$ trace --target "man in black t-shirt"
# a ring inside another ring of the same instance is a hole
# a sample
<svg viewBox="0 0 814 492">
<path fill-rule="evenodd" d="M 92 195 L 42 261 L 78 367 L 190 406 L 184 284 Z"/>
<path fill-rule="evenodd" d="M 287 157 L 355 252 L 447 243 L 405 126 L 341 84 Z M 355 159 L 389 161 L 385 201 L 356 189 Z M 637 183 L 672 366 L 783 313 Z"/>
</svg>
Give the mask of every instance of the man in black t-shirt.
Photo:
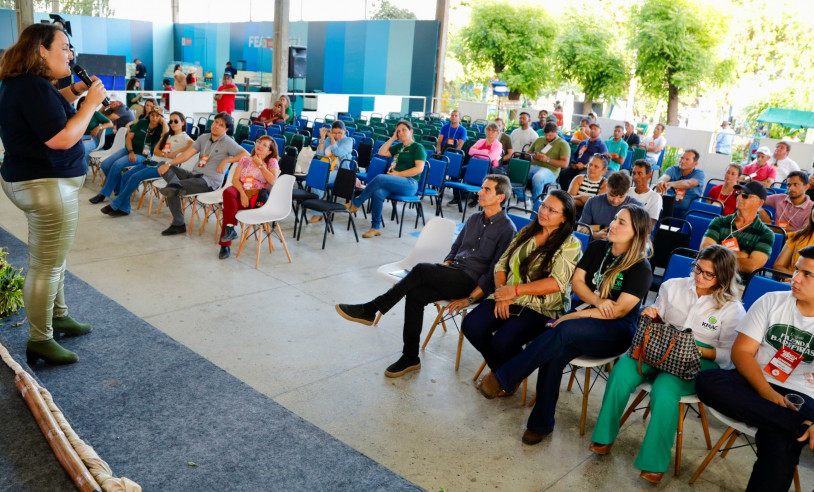
<svg viewBox="0 0 814 492">
<path fill-rule="evenodd" d="M 635 131 L 635 125 L 630 121 L 625 121 L 625 133 L 622 138 L 628 145 L 629 149 L 637 148 L 641 140 Z"/>
</svg>

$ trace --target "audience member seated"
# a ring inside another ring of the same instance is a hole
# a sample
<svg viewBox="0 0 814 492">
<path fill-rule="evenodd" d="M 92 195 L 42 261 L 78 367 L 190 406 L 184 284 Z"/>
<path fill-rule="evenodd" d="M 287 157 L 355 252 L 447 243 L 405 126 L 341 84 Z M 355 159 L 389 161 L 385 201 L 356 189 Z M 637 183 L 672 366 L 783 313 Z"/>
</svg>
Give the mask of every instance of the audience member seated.
<svg viewBox="0 0 814 492">
<path fill-rule="evenodd" d="M 168 185 L 159 191 L 166 197 L 168 207 L 173 215 L 171 225 L 160 234 L 167 236 L 186 233 L 186 229 L 181 200 L 183 196 L 212 191 L 221 187 L 224 183 L 224 174 L 228 169 L 227 165 L 248 156 L 250 154 L 225 133 L 232 124 L 232 117 L 225 113 L 218 113 L 214 118 L 209 133 L 204 133 L 185 151 L 168 162 L 158 167 L 158 172 Z M 195 170 L 189 171 L 179 166 L 196 154 L 200 156 Z"/>
<path fill-rule="evenodd" d="M 795 265 L 800 256 L 800 250 L 806 247 L 814 245 L 814 208 L 808 213 L 808 219 L 804 227 L 789 235 L 788 239 L 773 266 L 773 269 L 793 274 Z"/>
<path fill-rule="evenodd" d="M 702 195 L 706 179 L 704 171 L 698 168 L 699 153 L 695 150 L 689 149 L 682 154 L 678 164 L 668 168 L 658 181 L 655 190 L 662 195 L 674 197 L 673 217 L 683 218 L 692 200 Z"/>
<path fill-rule="evenodd" d="M 112 122 L 100 112 L 97 109 L 94 113 L 87 127 L 82 141 L 84 146 L 86 167 L 89 166 L 90 158 L 90 152 L 94 151 L 99 145 L 100 139 L 104 138 L 106 130 L 114 128 Z M 80 109 L 85 100 L 85 96 L 78 98 L 77 105 L 77 110 Z"/>
<path fill-rule="evenodd" d="M 790 150 L 790 144 L 785 141 L 777 142 L 770 164 L 774 167 L 776 171 L 775 182 L 783 182 L 791 172 L 802 170 L 796 162 L 788 157 Z"/>
<path fill-rule="evenodd" d="M 554 417 L 563 371 L 571 360 L 577 357 L 610 357 L 622 354 L 630 345 L 636 328 L 640 306 L 646 297 L 652 278 L 651 268 L 647 259 L 651 247 L 649 237 L 650 221 L 647 212 L 639 206 L 631 205 L 622 208 L 611 225 L 608 240 L 592 241 L 576 268 L 572 284 L 573 292 L 588 306 L 582 305 L 556 320 L 551 328 L 533 340 L 522 352 L 505 363 L 498 370 L 484 377 L 480 390 L 488 399 L 498 396 L 501 391 L 512 392 L 523 380 L 539 368 L 537 379 L 537 401 L 529 417 L 522 442 L 531 445 L 537 444 L 554 429 Z"/>
<path fill-rule="evenodd" d="M 491 163 L 491 167 L 490 171 L 505 174 L 505 169 L 499 167 L 501 163 L 502 146 L 498 138 L 500 132 L 498 127 L 495 123 L 491 122 L 486 125 L 485 130 L 486 138 L 478 140 L 475 144 L 471 146 L 468 152 L 470 156 L 476 155 L 489 157 L 488 158 Z"/>
<path fill-rule="evenodd" d="M 386 313 L 396 305 L 402 298 L 406 298 L 403 330 L 403 356 L 385 370 L 385 375 L 392 378 L 399 377 L 408 372 L 420 369 L 419 344 L 422 327 L 424 306 L 439 300 L 450 300 L 448 311 L 454 314 L 469 308 L 475 302 L 494 291 L 494 272 L 496 264 L 515 234 L 515 227 L 502 208 L 502 203 L 511 196 L 511 184 L 505 175 L 487 175 L 478 194 L 479 204 L 483 210 L 472 214 L 454 242 L 443 264 L 419 263 L 402 279 L 384 294 L 367 303 L 358 305 L 338 304 L 335 309 L 343 318 L 370 326 L 374 322 L 377 312 Z"/>
<path fill-rule="evenodd" d="M 295 124 L 295 117 L 293 109 L 291 107 L 291 102 L 289 98 L 284 94 L 280 96 L 279 101 L 283 104 L 285 111 L 286 119 L 284 124 Z"/>
<path fill-rule="evenodd" d="M 449 122 L 443 125 L 440 130 L 437 139 L 436 148 L 436 152 L 440 154 L 447 148 L 451 148 L 461 150 L 467 138 L 466 130 L 460 124 L 460 115 L 458 110 L 451 110 L 450 115 Z"/>
<path fill-rule="evenodd" d="M 120 190 L 118 196 L 108 205 L 102 208 L 101 212 L 112 217 L 127 216 L 131 210 L 131 202 L 130 197 L 144 180 L 159 178 L 157 167 L 160 163 L 167 162 L 181 154 L 191 147 L 193 142 L 185 130 L 186 124 L 184 115 L 179 112 L 170 113 L 169 131 L 165 132 L 154 149 L 153 156 L 132 167 L 121 176 Z"/>
<path fill-rule="evenodd" d="M 729 165 L 724 176 L 724 184 L 713 186 L 708 193 L 708 197 L 722 202 L 724 207 L 721 215 L 730 215 L 735 213 L 737 201 L 737 191 L 734 187 L 738 184 L 739 177 L 742 175 L 742 166 L 733 163 Z"/>
<path fill-rule="evenodd" d="M 764 146 L 757 149 L 756 158 L 751 164 L 745 166 L 743 170 L 743 175 L 753 181 L 760 182 L 764 187 L 768 188 L 772 186 L 776 179 L 776 168 L 769 164 L 770 152 L 768 147 Z"/>
<path fill-rule="evenodd" d="M 646 158 L 652 165 L 656 166 L 661 155 L 666 146 L 666 140 L 663 134 L 665 128 L 663 124 L 657 123 L 654 128 L 652 136 L 646 136 L 641 139 L 641 146 L 647 150 Z"/>
<path fill-rule="evenodd" d="M 544 135 L 536 139 L 529 149 L 532 159 L 529 174 L 529 179 L 532 185 L 532 197 L 533 201 L 542 195 L 545 186 L 554 183 L 562 169 L 568 166 L 571 152 L 569 144 L 559 136 L 556 124 L 548 121 L 543 128 Z"/>
<path fill-rule="evenodd" d="M 732 252 L 723 246 L 712 245 L 700 252 L 689 277 L 669 279 L 660 286 L 658 297 L 654 304 L 642 310 L 642 315 L 657 319 L 682 330 L 691 329 L 701 357 L 701 370 L 730 367 L 730 351 L 736 335 L 735 329 L 746 314 L 739 298 L 736 283 L 736 261 Z M 650 382 L 650 420 L 634 464 L 641 472 L 640 477 L 654 483 L 659 483 L 671 460 L 671 453 L 679 417 L 679 402 L 682 396 L 695 395 L 695 380 L 685 380 L 644 363 L 625 355 L 613 366 L 605 391 L 600 412 L 592 436 L 590 450 L 603 456 L 609 452 L 620 431 L 619 423 L 631 395 L 641 383 Z"/>
<path fill-rule="evenodd" d="M 731 418 L 757 428 L 756 440 L 757 456 L 746 490 L 752 492 L 789 490 L 802 449 L 807 446 L 814 450 L 814 399 L 812 358 L 814 331 L 814 246 L 801 249 L 789 291 L 767 293 L 757 300 L 749 310 L 744 320 L 736 329 L 738 334 L 731 351 L 731 357 L 736 369 L 721 369 L 704 371 L 697 377 L 696 385 L 697 393 L 702 402 Z M 803 400 L 795 402 L 792 394 L 798 395 Z"/>
<path fill-rule="evenodd" d="M 632 204 L 642 206 L 641 202 L 627 195 L 631 185 L 631 179 L 627 174 L 620 172 L 613 172 L 607 180 L 606 193 L 588 198 L 582 211 L 579 221 L 594 228 L 593 239 L 606 239 L 609 225 L 623 206 Z"/>
<path fill-rule="evenodd" d="M 587 175 L 579 175 L 574 178 L 570 185 L 568 192 L 574 198 L 577 209 L 578 215 L 581 215 L 581 211 L 588 199 L 592 197 L 607 191 L 607 187 L 605 175 L 606 174 L 608 159 L 602 154 L 595 154 L 588 165 Z"/>
<path fill-rule="evenodd" d="M 556 122 L 559 129 L 563 127 L 563 120 L 564 114 L 563 109 L 561 104 L 557 103 L 556 105 L 555 103 L 555 109 L 552 115 L 556 118 Z"/>
<path fill-rule="evenodd" d="M 631 167 L 633 185 L 627 194 L 642 203 L 651 219 L 651 229 L 655 226 L 661 214 L 663 205 L 662 197 L 655 191 L 649 188 L 649 184 L 652 177 L 651 165 L 644 159 L 639 159 L 634 161 Z"/>
<path fill-rule="evenodd" d="M 511 136 L 512 148 L 516 152 L 531 152 L 530 148 L 532 145 L 538 138 L 537 132 L 529 126 L 530 117 L 527 112 L 521 112 L 519 118 L 520 127 L 512 131 Z M 547 126 L 544 124 L 541 128 L 542 130 Z M 568 152 L 570 155 L 570 147 Z"/>
<path fill-rule="evenodd" d="M 721 244 L 733 251 L 737 259 L 739 272 L 747 275 L 759 268 L 763 267 L 771 254 L 774 241 L 774 233 L 761 221 L 757 217 L 757 212 L 765 201 L 767 194 L 764 186 L 755 180 L 742 185 L 736 185 L 735 189 L 740 192 L 737 199 L 737 208 L 735 214 L 715 218 L 709 225 L 701 244 L 701 248 L 716 244 Z"/>
<path fill-rule="evenodd" d="M 792 171 L 786 179 L 787 193 L 770 195 L 766 198 L 766 205 L 775 209 L 774 223 L 788 232 L 792 232 L 800 229 L 806 225 L 814 203 L 806 193 L 809 188 L 809 175 L 802 171 Z M 765 210 L 761 208 L 759 212 L 762 222 L 772 223 L 772 219 Z"/>
<path fill-rule="evenodd" d="M 125 126 L 128 130 L 138 121 L 142 120 L 149 121 L 149 115 L 153 110 L 156 105 L 156 101 L 152 98 L 148 98 L 143 101 L 143 111 L 133 120 L 127 123 Z"/>
<path fill-rule="evenodd" d="M 142 102 L 142 96 L 140 92 L 126 92 L 126 105 L 134 114 L 138 118 L 142 116 L 145 112 Z M 141 86 L 140 81 L 134 77 L 128 80 L 126 87 L 126 91 L 141 91 Z"/>
<path fill-rule="evenodd" d="M 570 184 L 575 176 L 586 173 L 585 169 L 592 156 L 596 154 L 607 154 L 607 148 L 603 140 L 601 140 L 601 128 L 599 124 L 594 122 L 589 125 L 590 136 L 588 140 L 584 140 L 580 143 L 571 159 L 571 165 L 561 171 L 558 180 L 561 188 L 566 189 Z M 605 167 L 607 170 L 607 161 Z"/>
<path fill-rule="evenodd" d="M 136 119 L 135 116 L 131 110 L 125 106 L 118 93 L 112 93 L 109 95 L 110 103 L 108 108 L 103 111 L 103 113 L 113 124 L 115 130 L 117 131 Z M 116 132 L 106 135 L 105 149 L 109 148 L 112 144 Z"/>
<path fill-rule="evenodd" d="M 495 266 L 494 276 L 495 292 L 465 317 L 461 328 L 465 336 L 482 355 L 492 372 L 496 371 L 507 361 L 521 352 L 523 346 L 547 329 L 546 325 L 570 309 L 571 297 L 571 281 L 577 264 L 582 254 L 580 240 L 573 235 L 576 220 L 573 199 L 563 190 L 553 190 L 540 205 L 536 219 L 520 230 Z"/>
<path fill-rule="evenodd" d="M 624 129 L 621 125 L 617 125 L 614 127 L 613 138 L 606 140 L 605 144 L 608 150 L 610 157 L 609 168 L 613 171 L 619 171 L 624 163 L 626 159 L 629 147 L 622 137 L 624 133 Z"/>
<path fill-rule="evenodd" d="M 265 108 L 253 122 L 254 124 L 267 126 L 279 123 L 284 123 L 286 118 L 284 106 L 282 102 L 276 101 L 271 108 Z"/>
<path fill-rule="evenodd" d="M 578 144 L 582 141 L 590 138 L 590 133 L 589 126 L 591 122 L 591 119 L 586 117 L 586 118 L 581 119 L 579 127 L 573 134 L 569 143 Z"/>
<path fill-rule="evenodd" d="M 504 170 L 508 171 L 508 165 L 514 151 L 511 138 L 508 134 L 505 133 L 505 124 L 502 118 L 495 118 L 494 123 L 498 126 L 499 135 L 498 139 L 502 147 L 503 154 L 500 160 L 500 166 L 504 168 Z"/>
<path fill-rule="evenodd" d="M 321 126 L 319 141 L 316 152 L 315 157 L 330 161 L 330 172 L 328 181 L 329 187 L 334 184 L 340 164 L 346 159 L 351 159 L 354 141 L 351 137 L 346 136 L 346 128 L 344 122 L 340 120 L 335 120 L 331 125 L 330 131 L 326 126 Z M 308 220 L 309 223 L 313 223 L 323 220 L 323 215 L 320 213 L 311 216 Z M 350 165 L 349 161 L 343 165 L 347 169 Z M 320 193 L 325 190 L 314 190 L 314 192 Z"/>
<path fill-rule="evenodd" d="M 547 121 L 548 116 L 548 112 L 545 110 L 540 110 L 538 113 L 538 120 L 532 123 L 531 122 L 531 127 L 535 132 L 543 129 Z M 529 118 L 530 121 L 530 115 Z"/>
<path fill-rule="evenodd" d="M 636 132 L 636 128 L 635 124 L 631 121 L 625 121 L 625 133 L 623 138 L 627 144 L 628 142 L 629 149 L 633 149 L 638 147 L 640 142 L 640 138 Z"/>
<path fill-rule="evenodd" d="M 392 194 L 403 195 L 414 195 L 417 190 L 419 180 L 427 159 L 425 148 L 413 139 L 413 128 L 411 122 L 401 119 L 397 124 L 393 136 L 380 147 L 378 154 L 384 157 L 392 157 L 392 162 L 386 173 L 376 176 L 365 188 L 363 192 L 348 205 L 354 212 L 370 198 L 371 229 L 362 235 L 363 238 L 370 238 L 382 235 L 380 229 L 381 225 L 383 204 L 387 197 Z M 395 144 L 398 139 L 399 143 Z"/>
<path fill-rule="evenodd" d="M 237 224 L 236 213 L 241 210 L 260 207 L 268 200 L 269 192 L 280 172 L 278 163 L 279 155 L 276 143 L 272 137 L 264 135 L 257 138 L 251 155 L 242 157 L 238 164 L 238 168 L 234 171 L 231 185 L 223 191 L 223 202 L 222 235 L 219 242 L 220 246 L 219 259 L 227 259 L 230 255 L 231 241 L 238 238 L 235 228 Z"/>
<path fill-rule="evenodd" d="M 162 115 L 162 109 L 154 106 L 150 112 L 148 118 L 140 120 L 131 127 L 127 135 L 124 148 L 116 152 L 101 162 L 100 167 L 105 174 L 106 180 L 103 187 L 98 194 L 88 200 L 94 204 L 102 202 L 114 193 L 119 193 L 121 184 L 122 174 L 126 168 L 134 166 L 151 156 L 163 133 L 167 132 L 167 127 Z"/>
<path fill-rule="evenodd" d="M 720 154 L 731 155 L 731 146 L 735 136 L 735 132 L 730 127 L 729 121 L 724 120 L 721 125 L 721 128 L 717 134 L 715 147 L 716 153 Z"/>
</svg>

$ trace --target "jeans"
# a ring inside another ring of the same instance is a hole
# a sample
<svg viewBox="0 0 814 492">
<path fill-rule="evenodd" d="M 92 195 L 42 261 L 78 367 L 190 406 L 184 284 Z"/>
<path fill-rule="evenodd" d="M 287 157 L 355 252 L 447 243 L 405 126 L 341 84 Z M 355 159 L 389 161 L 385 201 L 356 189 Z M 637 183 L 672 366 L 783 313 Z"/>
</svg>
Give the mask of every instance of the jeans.
<svg viewBox="0 0 814 492">
<path fill-rule="evenodd" d="M 72 245 L 77 227 L 79 206 L 78 196 L 85 179 L 85 175 L 71 178 L 46 178 L 15 182 L 0 180 L 3 190 L 13 204 L 25 213 L 28 225 L 29 262 L 23 286 L 23 297 L 29 324 L 29 341 L 44 341 L 53 338 L 52 320 L 54 316 L 63 317 L 68 315 L 63 289 L 66 256 Z"/>
<path fill-rule="evenodd" d="M 145 155 L 135 155 L 135 162 L 129 161 L 129 153 L 125 148 L 103 161 L 101 165 L 103 169 L 107 167 L 105 173 L 106 179 L 104 187 L 100 190 L 100 194 L 109 197 L 114 193 L 120 193 L 120 185 L 122 181 L 122 172 L 125 168 L 137 165 L 146 159 Z"/>
<path fill-rule="evenodd" d="M 578 175 L 587 173 L 587 168 L 580 170 L 574 168 L 570 166 L 561 170 L 557 179 L 561 189 L 568 190 L 573 179 L 575 177 Z"/>
<path fill-rule="evenodd" d="M 173 184 L 182 186 L 188 194 L 194 194 L 212 191 L 212 189 L 200 173 L 194 173 L 184 169 L 179 166 L 170 166 L 168 170 L 162 176 L 165 181 L 169 184 Z M 167 196 L 167 204 L 172 214 L 173 219 L 171 225 L 176 226 L 185 224 L 181 197 L 177 195 Z"/>
<path fill-rule="evenodd" d="M 85 170 L 87 173 L 90 163 L 90 153 L 95 150 L 98 146 L 99 141 L 94 137 L 90 136 L 86 136 L 82 138 L 82 143 L 84 148 L 85 154 L 84 158 L 85 162 Z"/>
<path fill-rule="evenodd" d="M 373 302 L 378 310 L 383 313 L 387 312 L 406 296 L 403 336 L 403 354 L 412 357 L 418 357 L 420 337 L 422 327 L 424 306 L 435 301 L 467 298 L 478 284 L 463 271 L 449 266 L 427 263 L 419 263 L 401 280 L 385 293 L 376 298 Z"/>
<path fill-rule="evenodd" d="M 518 355 L 505 363 L 499 370 L 494 373 L 502 389 L 510 391 L 539 367 L 537 387 L 537 401 L 529 417 L 527 428 L 538 433 L 547 434 L 553 430 L 555 422 L 554 415 L 563 371 L 570 361 L 578 356 L 601 357 L 609 357 L 622 354 L 630 345 L 636 328 L 636 314 L 613 320 L 605 320 L 590 318 L 581 318 L 564 321 L 536 338 Z"/>
<path fill-rule="evenodd" d="M 718 370 L 702 371 L 696 379 L 696 391 L 701 401 L 711 407 L 732 418 L 758 428 L 755 438 L 757 449 L 757 458 L 746 490 L 758 492 L 787 491 L 792 483 L 794 473 L 802 449 L 808 443 L 796 441 L 802 434 L 800 426 L 806 420 L 814 420 L 814 401 L 810 396 L 803 394 L 804 404 L 798 412 L 778 405 L 760 396 L 744 377 L 736 370 Z M 782 395 L 793 392 L 788 389 L 772 384 L 772 388 Z"/>
<path fill-rule="evenodd" d="M 553 183 L 557 180 L 557 176 L 554 175 L 552 171 L 544 167 L 533 165 L 530 168 L 530 172 L 533 195 L 532 193 L 532 201 L 535 201 L 543 192 L 545 186 Z"/>
<path fill-rule="evenodd" d="M 142 181 L 159 177 L 157 167 L 153 166 L 148 166 L 142 163 L 139 163 L 123 174 L 121 178 L 120 191 L 117 197 L 112 201 L 110 206 L 114 209 L 129 213 L 131 210 L 131 202 L 130 197 L 136 190 Z"/>
<path fill-rule="evenodd" d="M 223 191 L 222 214 L 222 225 L 221 236 L 223 235 L 227 226 L 237 226 L 236 214 L 238 211 L 246 209 L 242 205 L 239 191 L 233 186 L 229 186 Z M 231 240 L 227 241 L 219 241 L 219 246 L 231 246 Z M 250 209 L 251 207 L 251 199 L 250 201 Z"/>
<path fill-rule="evenodd" d="M 374 229 L 379 229 L 381 225 L 381 219 L 383 204 L 387 197 L 392 194 L 407 195 L 412 195 L 416 193 L 418 184 L 417 180 L 410 177 L 395 176 L 382 174 L 375 177 L 367 186 L 361 194 L 353 200 L 353 205 L 357 207 L 361 206 L 366 200 L 371 199 L 371 227 Z"/>
<path fill-rule="evenodd" d="M 487 364 L 493 372 L 497 371 L 504 363 L 520 353 L 524 345 L 532 340 L 546 330 L 546 325 L 550 319 L 530 308 L 525 308 L 516 316 L 511 316 L 504 320 L 495 316 L 494 311 L 496 303 L 493 299 L 486 299 L 465 317 L 462 326 L 463 333 L 470 342 L 483 356 Z"/>
</svg>

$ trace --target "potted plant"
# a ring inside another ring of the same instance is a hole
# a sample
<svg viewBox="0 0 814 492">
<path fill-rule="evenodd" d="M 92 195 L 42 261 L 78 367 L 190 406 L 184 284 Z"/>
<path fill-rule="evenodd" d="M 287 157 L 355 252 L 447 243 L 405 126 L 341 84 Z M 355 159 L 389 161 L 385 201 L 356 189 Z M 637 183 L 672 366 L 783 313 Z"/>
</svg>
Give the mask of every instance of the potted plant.
<svg viewBox="0 0 814 492">
<path fill-rule="evenodd" d="M 14 269 L 5 259 L 8 253 L 6 249 L 0 249 L 0 319 L 4 318 L 16 313 L 24 305 L 22 287 L 23 289 L 24 277 L 22 274 L 22 268 L 18 269 Z"/>
</svg>

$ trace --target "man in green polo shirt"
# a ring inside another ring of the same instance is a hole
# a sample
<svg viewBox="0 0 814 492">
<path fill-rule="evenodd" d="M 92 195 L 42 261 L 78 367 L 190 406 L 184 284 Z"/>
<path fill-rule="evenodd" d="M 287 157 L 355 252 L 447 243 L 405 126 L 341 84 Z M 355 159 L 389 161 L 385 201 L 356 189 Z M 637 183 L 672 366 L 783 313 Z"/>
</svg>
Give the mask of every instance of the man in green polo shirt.
<svg viewBox="0 0 814 492">
<path fill-rule="evenodd" d="M 626 158 L 628 150 L 628 143 L 622 138 L 624 134 L 624 129 L 622 125 L 616 125 L 614 128 L 613 138 L 606 140 L 605 143 L 611 158 L 609 164 L 609 168 L 613 171 L 619 171 Z"/>
<path fill-rule="evenodd" d="M 710 224 L 701 243 L 701 250 L 713 244 L 721 244 L 732 250 L 737 259 L 739 272 L 747 275 L 764 266 L 771 254 L 774 241 L 774 233 L 756 216 L 767 196 L 766 188 L 758 181 L 751 181 L 743 185 L 737 185 L 733 188 L 741 192 L 737 199 L 736 214 L 715 218 Z"/>
<path fill-rule="evenodd" d="M 543 129 L 544 135 L 536 140 L 528 150 L 532 157 L 529 178 L 531 180 L 533 193 L 532 200 L 536 200 L 542 193 L 545 186 L 555 182 L 560 170 L 568 166 L 571 152 L 570 145 L 558 136 L 558 129 L 556 123 L 548 122 Z"/>
</svg>

